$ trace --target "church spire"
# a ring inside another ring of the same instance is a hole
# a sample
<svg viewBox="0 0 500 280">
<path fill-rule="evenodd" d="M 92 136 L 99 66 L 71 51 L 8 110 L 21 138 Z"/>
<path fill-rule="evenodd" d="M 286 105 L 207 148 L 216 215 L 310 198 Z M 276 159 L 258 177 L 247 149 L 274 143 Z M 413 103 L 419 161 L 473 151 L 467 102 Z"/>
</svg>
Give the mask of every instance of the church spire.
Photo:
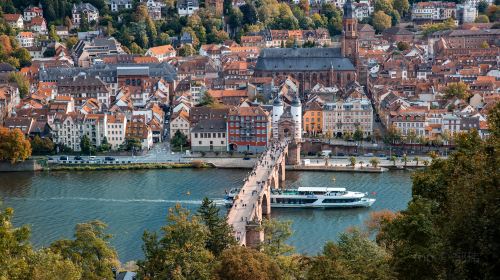
<svg viewBox="0 0 500 280">
<path fill-rule="evenodd" d="M 343 18 L 346 19 L 352 19 L 353 17 L 353 5 L 351 0 L 347 0 L 344 5 L 343 10 Z"/>
</svg>

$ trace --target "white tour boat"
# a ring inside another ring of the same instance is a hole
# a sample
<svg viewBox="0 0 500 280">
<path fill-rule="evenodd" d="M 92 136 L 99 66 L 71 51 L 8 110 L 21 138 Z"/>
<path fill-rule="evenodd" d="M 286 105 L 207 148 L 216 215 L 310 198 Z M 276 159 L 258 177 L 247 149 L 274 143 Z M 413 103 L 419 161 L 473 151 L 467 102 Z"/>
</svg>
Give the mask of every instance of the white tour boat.
<svg viewBox="0 0 500 280">
<path fill-rule="evenodd" d="M 324 187 L 299 187 L 295 189 L 277 189 L 271 191 L 271 207 L 280 208 L 343 208 L 366 207 L 370 207 L 377 199 L 367 197 L 367 193 L 348 191 L 344 188 Z M 240 192 L 240 188 L 234 188 L 225 194 L 225 205 L 232 206 L 234 198 Z"/>
</svg>

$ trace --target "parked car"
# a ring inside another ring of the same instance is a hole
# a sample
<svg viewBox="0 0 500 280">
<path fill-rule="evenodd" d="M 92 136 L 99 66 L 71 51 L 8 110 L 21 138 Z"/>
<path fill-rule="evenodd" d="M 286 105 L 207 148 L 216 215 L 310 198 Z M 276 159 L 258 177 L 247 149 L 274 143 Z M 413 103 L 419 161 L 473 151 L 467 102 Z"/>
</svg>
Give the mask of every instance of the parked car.
<svg viewBox="0 0 500 280">
<path fill-rule="evenodd" d="M 115 158 L 111 157 L 105 157 L 105 161 L 115 161 Z"/>
<path fill-rule="evenodd" d="M 95 160 L 96 158 L 96 156 L 89 156 L 89 160 Z"/>
<path fill-rule="evenodd" d="M 48 160 L 53 160 L 53 157 L 48 157 Z"/>
<path fill-rule="evenodd" d="M 60 156 L 59 160 L 65 161 L 69 160 L 68 156 Z"/>
<path fill-rule="evenodd" d="M 377 155 L 379 156 L 377 157 L 383 157 L 381 158 L 386 157 L 386 155 L 382 153 Z"/>
<path fill-rule="evenodd" d="M 346 155 L 343 153 L 338 153 L 337 156 L 338 156 L 342 157 Z"/>
<path fill-rule="evenodd" d="M 243 160 L 250 160 L 250 157 L 244 157 Z"/>
<path fill-rule="evenodd" d="M 80 156 L 76 156 L 75 155 L 74 160 L 82 160 L 82 157 Z"/>
<path fill-rule="evenodd" d="M 366 157 L 372 157 L 375 155 L 372 153 L 367 153 L 363 155 Z"/>
</svg>

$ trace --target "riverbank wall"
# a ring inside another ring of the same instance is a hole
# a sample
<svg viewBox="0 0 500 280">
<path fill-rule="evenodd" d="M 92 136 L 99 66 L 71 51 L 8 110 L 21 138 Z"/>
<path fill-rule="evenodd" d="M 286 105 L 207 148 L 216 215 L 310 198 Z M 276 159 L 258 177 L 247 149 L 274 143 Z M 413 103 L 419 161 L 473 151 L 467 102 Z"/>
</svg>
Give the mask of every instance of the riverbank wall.
<svg viewBox="0 0 500 280">
<path fill-rule="evenodd" d="M 49 171 L 89 171 L 112 170 L 128 170 L 151 169 L 168 169 L 191 168 L 211 168 L 215 167 L 214 165 L 209 163 L 203 162 L 192 162 L 188 163 L 140 163 L 118 164 L 67 164 L 49 165 L 42 170 Z"/>
<path fill-rule="evenodd" d="M 43 170 L 43 166 L 40 164 L 35 160 L 27 160 L 25 161 L 12 164 L 9 162 L 4 161 L 0 161 L 0 172 L 19 172 L 34 171 L 38 171 Z"/>
</svg>

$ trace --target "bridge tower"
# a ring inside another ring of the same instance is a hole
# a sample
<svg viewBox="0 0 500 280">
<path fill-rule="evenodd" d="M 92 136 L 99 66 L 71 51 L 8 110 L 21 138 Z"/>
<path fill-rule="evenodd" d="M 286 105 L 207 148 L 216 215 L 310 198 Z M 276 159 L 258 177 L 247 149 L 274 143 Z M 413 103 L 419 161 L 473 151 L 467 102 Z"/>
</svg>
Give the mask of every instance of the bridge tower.
<svg viewBox="0 0 500 280">
<path fill-rule="evenodd" d="M 296 165 L 300 164 L 300 156 L 302 129 L 302 105 L 298 95 L 296 95 L 289 106 L 285 106 L 280 96 L 277 96 L 273 103 L 272 124 L 273 139 L 282 140 L 288 139 L 290 142 L 288 148 L 288 155 L 286 159 L 286 163 L 292 165 Z"/>
</svg>

